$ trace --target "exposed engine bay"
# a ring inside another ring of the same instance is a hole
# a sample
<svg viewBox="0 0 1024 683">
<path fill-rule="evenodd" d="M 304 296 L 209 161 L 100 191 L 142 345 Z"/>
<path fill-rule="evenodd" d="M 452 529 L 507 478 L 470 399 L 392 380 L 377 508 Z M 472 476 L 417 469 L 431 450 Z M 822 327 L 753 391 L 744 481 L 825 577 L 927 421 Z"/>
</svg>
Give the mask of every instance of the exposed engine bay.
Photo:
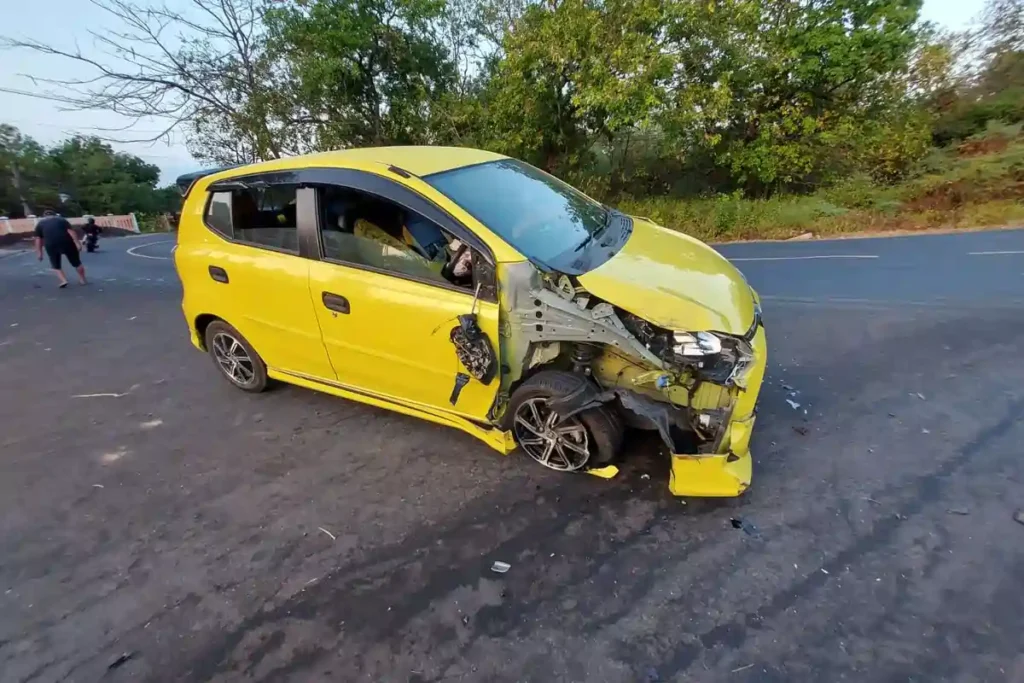
<svg viewBox="0 0 1024 683">
<path fill-rule="evenodd" d="M 755 360 L 750 341 L 760 324 L 759 314 L 747 336 L 739 337 L 703 331 L 670 331 L 590 295 L 573 277 L 555 274 L 540 275 L 528 264 L 511 264 L 502 287 L 502 311 L 509 315 L 502 325 L 502 390 L 492 412 L 498 418 L 516 384 L 541 368 L 556 368 L 589 376 L 597 389 L 558 401 L 555 408 L 564 418 L 602 404 L 616 404 L 631 427 L 657 430 L 673 453 L 717 453 L 738 393 L 744 390 L 748 370 Z"/>
</svg>

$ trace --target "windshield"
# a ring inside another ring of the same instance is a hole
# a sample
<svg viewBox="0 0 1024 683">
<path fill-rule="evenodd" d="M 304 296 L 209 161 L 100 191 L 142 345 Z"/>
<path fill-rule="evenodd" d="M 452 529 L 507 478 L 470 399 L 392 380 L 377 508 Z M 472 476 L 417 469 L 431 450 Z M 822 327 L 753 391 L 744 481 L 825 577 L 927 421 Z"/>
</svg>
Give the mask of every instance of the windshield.
<svg viewBox="0 0 1024 683">
<path fill-rule="evenodd" d="M 609 215 L 604 206 L 559 180 L 525 163 L 510 159 L 496 161 L 447 171 L 427 176 L 424 180 L 458 204 L 526 257 L 556 270 L 574 270 L 573 265 L 579 262 L 579 254 L 606 225 Z"/>
</svg>

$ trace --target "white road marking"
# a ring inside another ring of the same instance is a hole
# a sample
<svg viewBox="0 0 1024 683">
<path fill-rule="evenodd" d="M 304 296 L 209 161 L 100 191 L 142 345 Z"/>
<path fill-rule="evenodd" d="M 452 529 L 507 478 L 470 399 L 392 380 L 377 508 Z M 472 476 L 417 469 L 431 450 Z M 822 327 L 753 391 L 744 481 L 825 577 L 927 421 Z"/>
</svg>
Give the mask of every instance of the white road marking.
<svg viewBox="0 0 1024 683">
<path fill-rule="evenodd" d="M 761 300 L 778 304 L 822 306 L 844 305 L 887 310 L 908 307 L 919 307 L 952 310 L 977 310 L 978 304 L 965 300 L 937 299 L 933 301 L 848 298 L 831 297 L 821 298 L 791 297 L 768 295 L 761 294 Z M 1024 300 L 1016 299 L 1004 299 L 994 303 L 985 303 L 983 307 L 987 310 L 1020 310 L 1024 305 Z"/>
<path fill-rule="evenodd" d="M 138 257 L 157 260 L 170 260 L 170 257 L 158 256 L 136 253 L 136 250 L 146 247 L 169 243 L 173 242 L 175 240 L 164 240 L 160 241 L 151 242 L 126 249 L 127 254 Z"/>
<path fill-rule="evenodd" d="M 990 255 L 1015 255 L 1024 254 L 1024 250 L 1010 250 L 1006 251 L 991 251 L 969 252 L 968 255 L 979 255 L 983 256 Z"/>
<path fill-rule="evenodd" d="M 821 255 L 803 256 L 781 257 L 744 257 L 734 258 L 726 257 L 728 260 L 736 262 L 765 261 L 780 261 L 803 260 L 842 259 L 876 259 L 880 257 L 876 255 L 858 255 L 846 254 L 844 255 Z"/>
</svg>

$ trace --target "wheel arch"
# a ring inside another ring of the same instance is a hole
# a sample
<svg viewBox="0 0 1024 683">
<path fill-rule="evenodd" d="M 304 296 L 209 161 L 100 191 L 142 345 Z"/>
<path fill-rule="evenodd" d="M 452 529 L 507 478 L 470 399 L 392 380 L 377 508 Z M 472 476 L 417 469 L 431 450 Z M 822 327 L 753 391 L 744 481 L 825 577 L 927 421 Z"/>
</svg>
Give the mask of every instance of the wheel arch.
<svg viewBox="0 0 1024 683">
<path fill-rule="evenodd" d="M 195 331 L 201 347 L 204 351 L 208 351 L 206 343 L 206 332 L 210 324 L 217 321 L 229 323 L 221 317 L 210 313 L 204 313 L 197 316 L 193 323 Z"/>
</svg>

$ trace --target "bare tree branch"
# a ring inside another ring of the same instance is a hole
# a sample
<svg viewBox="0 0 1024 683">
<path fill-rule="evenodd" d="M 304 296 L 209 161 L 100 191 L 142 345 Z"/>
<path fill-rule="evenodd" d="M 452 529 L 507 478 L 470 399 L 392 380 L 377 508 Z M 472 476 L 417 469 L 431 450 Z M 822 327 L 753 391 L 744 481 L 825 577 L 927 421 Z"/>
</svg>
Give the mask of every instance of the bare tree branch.
<svg viewBox="0 0 1024 683">
<path fill-rule="evenodd" d="M 265 89 L 271 79 L 262 28 L 262 0 L 190 0 L 173 8 L 166 4 L 151 7 L 139 0 L 89 0 L 110 18 L 110 26 L 101 31 L 90 31 L 94 48 L 87 52 L 78 47 L 56 47 L 34 39 L 0 38 L 0 49 L 22 50 L 75 63 L 91 74 L 62 80 L 28 76 L 34 85 L 42 85 L 41 90 L 0 89 L 64 105 L 67 109 L 111 111 L 131 121 L 126 127 L 107 132 L 130 132 L 139 122 L 154 118 L 163 120 L 159 133 L 137 140 L 115 139 L 120 142 L 167 140 L 173 131 L 180 128 L 199 138 L 193 150 L 203 159 L 235 158 L 240 154 L 257 159 L 279 157 L 283 152 L 271 131 L 283 125 L 266 106 Z M 231 135 L 248 141 L 243 150 L 231 142 Z"/>
</svg>

